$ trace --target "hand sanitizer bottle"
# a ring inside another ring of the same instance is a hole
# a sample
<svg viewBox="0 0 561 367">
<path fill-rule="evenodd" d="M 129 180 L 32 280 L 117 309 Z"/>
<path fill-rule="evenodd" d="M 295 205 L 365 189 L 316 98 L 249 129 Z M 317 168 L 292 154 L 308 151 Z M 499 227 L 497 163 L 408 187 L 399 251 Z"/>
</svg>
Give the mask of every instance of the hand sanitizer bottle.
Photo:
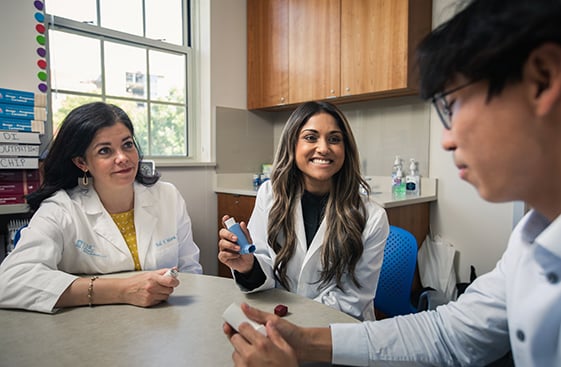
<svg viewBox="0 0 561 367">
<path fill-rule="evenodd" d="M 405 194 L 405 183 L 403 175 L 402 161 L 400 157 L 396 155 L 394 162 L 392 170 L 392 193 L 397 196 L 401 196 L 401 195 Z"/>
<path fill-rule="evenodd" d="M 409 174 L 407 175 L 405 180 L 406 192 L 407 195 L 411 195 L 418 196 L 420 193 L 420 177 L 418 172 L 417 163 L 414 159 L 410 159 Z"/>
</svg>

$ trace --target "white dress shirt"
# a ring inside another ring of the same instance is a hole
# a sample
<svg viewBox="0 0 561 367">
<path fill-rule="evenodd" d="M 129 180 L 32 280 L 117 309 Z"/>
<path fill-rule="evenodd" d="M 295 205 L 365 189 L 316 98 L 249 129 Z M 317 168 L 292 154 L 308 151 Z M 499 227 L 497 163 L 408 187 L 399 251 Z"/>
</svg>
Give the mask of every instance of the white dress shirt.
<svg viewBox="0 0 561 367">
<path fill-rule="evenodd" d="M 333 363 L 357 366 L 377 365 L 439 365 L 483 366 L 499 358 L 511 349 L 515 365 L 529 367 L 561 366 L 561 216 L 551 223 L 537 212 L 531 210 L 516 227 L 511 235 L 508 247 L 493 271 L 477 278 L 457 300 L 432 311 L 361 324 L 332 324 L 331 329 L 333 345 Z"/>
</svg>

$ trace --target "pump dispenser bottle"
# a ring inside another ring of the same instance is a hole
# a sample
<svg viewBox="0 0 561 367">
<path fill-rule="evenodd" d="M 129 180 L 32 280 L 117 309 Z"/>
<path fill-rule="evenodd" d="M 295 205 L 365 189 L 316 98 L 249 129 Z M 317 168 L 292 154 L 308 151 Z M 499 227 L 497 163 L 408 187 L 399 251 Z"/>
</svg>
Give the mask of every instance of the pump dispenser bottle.
<svg viewBox="0 0 561 367">
<path fill-rule="evenodd" d="M 413 159 L 410 159 L 409 172 L 405 179 L 406 194 L 415 196 L 420 194 L 420 176 L 418 172 L 417 162 Z"/>
<path fill-rule="evenodd" d="M 396 155 L 394 162 L 392 170 L 392 193 L 396 196 L 403 196 L 406 190 L 405 187 L 405 181 L 403 172 L 402 161 L 400 157 Z"/>
</svg>

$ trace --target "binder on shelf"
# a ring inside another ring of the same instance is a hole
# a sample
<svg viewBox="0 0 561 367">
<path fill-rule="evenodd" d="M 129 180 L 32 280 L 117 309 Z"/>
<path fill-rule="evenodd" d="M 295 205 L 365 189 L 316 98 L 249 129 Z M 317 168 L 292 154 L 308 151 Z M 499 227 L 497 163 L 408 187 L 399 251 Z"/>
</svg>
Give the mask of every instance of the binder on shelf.
<svg viewBox="0 0 561 367">
<path fill-rule="evenodd" d="M 41 134 L 45 134 L 45 121 L 39 120 L 22 119 L 14 118 L 0 118 L 0 130 L 16 131 L 29 132 L 37 132 Z"/>
<path fill-rule="evenodd" d="M 0 206 L 7 205 L 21 204 L 25 204 L 26 203 L 25 198 L 23 195 L 1 195 L 0 193 Z"/>
<path fill-rule="evenodd" d="M 17 90 L 6 88 L 0 88 L 0 103 L 20 104 L 41 107 L 46 107 L 46 94 L 30 92 L 28 91 Z"/>
<path fill-rule="evenodd" d="M 0 143 L 38 144 L 41 144 L 40 140 L 39 133 L 35 132 L 20 132 L 16 131 L 2 130 L 0 133 Z"/>
<path fill-rule="evenodd" d="M 17 196 L 26 195 L 35 191 L 39 188 L 40 184 L 39 181 L 17 182 L 0 182 L 0 195 L 7 197 L 12 196 Z"/>
<path fill-rule="evenodd" d="M 0 117 L 7 118 L 17 118 L 35 120 L 46 120 L 46 107 L 37 107 L 33 106 L 4 103 L 0 103 Z"/>
<path fill-rule="evenodd" d="M 40 147 L 39 145 L 19 144 L 8 144 L 0 143 L 0 157 L 39 157 L 40 155 L 39 149 Z"/>
<path fill-rule="evenodd" d="M 26 205 L 25 195 L 32 193 L 39 189 L 40 185 L 40 173 L 38 169 L 0 169 L 0 214 L 6 213 L 25 212 L 29 209 Z"/>
<path fill-rule="evenodd" d="M 0 171 L 0 182 L 19 182 L 36 181 L 36 182 L 40 181 L 40 175 L 39 171 L 34 169 L 30 170 L 13 169 L 5 169 Z"/>
<path fill-rule="evenodd" d="M 39 163 L 39 157 L 0 157 L 0 169 L 38 169 Z"/>
</svg>

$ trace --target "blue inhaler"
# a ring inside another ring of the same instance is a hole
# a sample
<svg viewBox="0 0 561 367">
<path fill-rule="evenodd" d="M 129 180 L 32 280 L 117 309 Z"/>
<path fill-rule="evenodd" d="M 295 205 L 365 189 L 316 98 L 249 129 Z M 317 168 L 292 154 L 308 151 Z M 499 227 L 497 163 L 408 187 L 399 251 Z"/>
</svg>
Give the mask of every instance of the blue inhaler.
<svg viewBox="0 0 561 367">
<path fill-rule="evenodd" d="M 224 222 L 228 230 L 235 234 L 238 238 L 237 243 L 240 247 L 240 254 L 249 254 L 255 252 L 255 246 L 249 243 L 242 230 L 239 224 L 240 223 L 236 223 L 235 219 L 232 217 Z"/>
</svg>

